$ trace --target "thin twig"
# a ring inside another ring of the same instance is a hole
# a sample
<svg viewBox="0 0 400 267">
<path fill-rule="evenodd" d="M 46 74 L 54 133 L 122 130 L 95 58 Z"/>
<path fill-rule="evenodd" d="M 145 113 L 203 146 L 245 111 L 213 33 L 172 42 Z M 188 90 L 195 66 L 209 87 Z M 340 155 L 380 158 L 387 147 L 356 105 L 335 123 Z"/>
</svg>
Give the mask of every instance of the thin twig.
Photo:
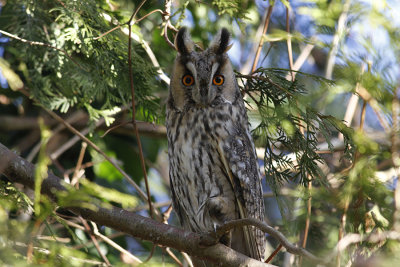
<svg viewBox="0 0 400 267">
<path fill-rule="evenodd" d="M 37 41 L 32 41 L 24 39 L 12 34 L 2 30 L 0 30 L 0 33 L 4 35 L 14 39 L 28 44 L 32 46 L 42 46 L 50 48 L 58 51 L 63 53 L 64 54 L 75 64 L 80 68 L 85 71 L 89 71 L 84 68 L 76 61 L 70 56 L 68 52 L 62 49 L 56 47 L 49 44 Z"/>
<path fill-rule="evenodd" d="M 113 28 L 109 30 L 94 38 L 93 39 L 93 40 L 97 40 L 103 37 L 120 28 L 125 25 L 128 25 L 129 23 L 130 22 L 125 22 L 127 23 L 120 24 Z M 160 9 L 157 9 L 150 12 L 139 19 L 134 21 L 134 23 L 137 23 L 144 19 L 150 15 L 157 12 L 163 13 L 164 12 Z"/>
<path fill-rule="evenodd" d="M 246 218 L 244 219 L 239 219 L 228 222 L 217 228 L 215 232 L 210 235 L 211 238 L 217 238 L 217 240 L 226 233 L 232 229 L 238 227 L 248 226 L 250 225 L 256 227 L 262 231 L 269 234 L 273 237 L 277 239 L 290 253 L 303 256 L 311 260 L 319 262 L 322 260 L 317 257 L 303 248 L 297 246 L 291 243 L 282 233 L 265 223 L 256 219 L 250 218 Z M 211 241 L 211 239 L 207 240 L 205 237 L 204 241 Z"/>
<path fill-rule="evenodd" d="M 102 252 L 95 236 L 92 232 L 89 225 L 86 220 L 79 216 L 79 218 L 81 221 L 86 231 L 89 235 L 97 251 L 101 257 L 107 265 L 107 266 L 111 266 L 110 262 L 109 261 L 105 255 Z"/>
<path fill-rule="evenodd" d="M 172 259 L 181 267 L 184 265 L 182 263 L 171 250 L 168 246 L 165 250 Z"/>
<path fill-rule="evenodd" d="M 355 113 L 355 111 L 358 105 L 359 96 L 356 94 L 352 94 L 347 106 L 344 118 L 344 124 L 345 124 L 349 127 L 350 127 Z M 357 92 L 359 91 L 360 83 L 361 78 L 364 73 L 365 69 L 365 64 L 362 64 L 361 69 L 360 76 L 359 74 L 358 80 L 355 87 L 355 92 Z M 344 137 L 342 133 L 340 133 L 339 132 L 338 137 L 341 141 Z"/>
<path fill-rule="evenodd" d="M 83 112 L 81 111 L 76 111 L 66 119 L 67 122 L 71 124 L 72 124 L 82 119 L 82 116 Z M 40 150 L 41 142 L 40 140 L 31 150 L 28 155 L 27 158 L 28 161 L 32 162 L 32 161 Z M 58 133 L 64 129 L 65 129 L 65 126 L 62 124 L 58 124 L 56 128 L 51 131 L 52 136 L 50 137 L 49 141 Z M 38 126 L 37 121 L 36 119 L 36 126 Z"/>
<path fill-rule="evenodd" d="M 242 65 L 239 72 L 242 73 L 251 73 L 251 69 L 254 59 L 254 58 L 250 57 L 246 57 L 246 59 L 244 63 Z M 249 55 L 255 55 L 258 48 L 258 43 L 252 41 L 251 48 L 247 51 Z M 261 22 L 258 26 L 256 31 L 255 32 L 254 36 L 261 36 L 264 26 Z M 265 12 L 262 17 L 259 19 L 262 21 L 264 21 L 267 15 Z M 270 43 L 270 45 L 269 50 L 270 50 L 273 44 L 274 43 Z M 265 58 L 264 56 L 264 59 L 261 61 L 263 62 Z"/>
<path fill-rule="evenodd" d="M 293 67 L 293 62 L 292 45 L 290 31 L 290 22 L 289 11 L 289 7 L 286 7 L 286 30 L 288 34 L 287 41 L 287 47 L 288 53 L 289 65 L 291 77 L 291 81 L 293 82 L 295 77 L 294 78 Z M 289 0 L 288 0 L 288 4 L 289 2 Z"/>
<path fill-rule="evenodd" d="M 280 244 L 279 245 L 273 252 L 265 261 L 265 263 L 269 263 L 277 254 L 283 246 L 284 245 Z"/>
<path fill-rule="evenodd" d="M 347 219 L 347 214 L 350 202 L 350 197 L 348 196 L 344 196 L 346 197 L 344 209 L 341 219 L 340 224 L 338 240 L 340 242 L 344 236 Z M 359 130 L 362 131 L 363 129 L 365 119 L 366 107 L 366 102 L 364 99 L 362 109 L 360 116 L 360 121 Z M 360 156 L 360 152 L 356 151 L 354 157 L 353 163 L 352 164 L 346 171 L 350 170 L 354 167 Z M 341 251 L 337 251 L 339 252 L 336 255 L 336 266 L 339 267 L 341 266 Z"/>
<path fill-rule="evenodd" d="M 399 117 L 400 113 L 400 102 L 398 92 L 400 88 L 396 88 L 393 96 L 392 105 L 392 120 L 391 143 L 391 160 L 398 178 L 400 177 L 400 173 L 399 169 L 400 163 L 400 157 L 399 153 L 400 145 L 400 137 L 399 139 L 400 131 Z M 393 216 L 393 222 L 394 220 L 393 229 L 399 231 L 400 229 L 400 184 L 398 181 L 394 193 L 394 204 L 395 210 Z"/>
<path fill-rule="evenodd" d="M 143 152 L 142 146 L 138 129 L 136 123 L 136 119 L 135 96 L 135 91 L 133 81 L 132 65 L 131 42 L 132 42 L 131 35 L 131 26 L 130 22 L 135 16 L 138 11 L 146 0 L 143 0 L 141 4 L 132 16 L 130 20 L 128 25 L 129 29 L 128 50 L 128 63 L 129 73 L 130 85 L 132 101 L 132 124 L 134 127 L 134 131 L 136 136 L 139 152 L 140 158 L 140 162 L 144 177 L 145 184 L 147 196 L 147 199 L 149 207 L 149 211 L 150 217 L 154 219 L 153 213 L 154 213 L 152 205 L 151 196 L 148 180 L 145 162 Z"/>
<path fill-rule="evenodd" d="M 171 0 L 166 0 L 165 3 L 165 8 L 163 16 L 164 26 L 162 35 L 169 46 L 175 50 L 175 45 L 169 40 L 168 33 L 168 29 L 172 29 L 176 31 L 176 29 L 171 25 L 170 21 L 170 17 L 172 2 Z"/>
<path fill-rule="evenodd" d="M 155 12 L 160 12 L 162 14 L 165 12 L 160 9 L 156 9 L 152 11 L 145 15 L 139 19 L 134 21 L 134 23 L 137 23 L 144 19 L 152 14 L 157 13 Z"/>
<path fill-rule="evenodd" d="M 368 102 L 368 103 L 373 110 L 377 117 L 381 125 L 384 129 L 386 133 L 390 133 L 391 132 L 391 128 L 388 123 L 384 116 L 381 112 L 381 108 L 379 105 L 378 101 L 374 98 L 371 95 L 364 87 L 360 86 L 357 91 L 356 93 L 365 101 Z"/>
<path fill-rule="evenodd" d="M 366 110 L 366 103 L 367 105 L 366 101 L 363 101 L 362 111 L 360 117 L 360 122 L 359 129 L 362 130 L 363 130 L 365 120 Z"/>
<path fill-rule="evenodd" d="M 310 225 L 311 212 L 312 204 L 311 189 L 312 191 L 312 181 L 309 177 L 307 192 L 308 191 L 309 196 L 307 202 L 307 216 L 305 224 L 304 235 L 302 243 L 302 248 L 304 248 L 305 250 L 306 247 L 308 236 Z M 302 256 L 299 260 L 299 266 L 301 266 L 302 260 Z"/>
<path fill-rule="evenodd" d="M 351 2 L 350 0 L 346 0 L 344 4 L 343 3 L 343 8 L 342 12 L 339 17 L 338 21 L 337 30 L 334 35 L 332 42 L 332 47 L 328 55 L 327 63 L 326 68 L 325 74 L 325 78 L 331 80 L 336 58 L 337 53 L 338 51 L 339 43 L 345 31 L 346 23 L 347 18 L 350 7 Z"/>
<path fill-rule="evenodd" d="M 136 9 L 135 11 L 131 16 L 128 22 L 128 25 L 130 25 L 132 21 L 136 16 L 139 11 L 147 0 L 142 0 L 142 1 Z"/>
<path fill-rule="evenodd" d="M 260 40 L 253 63 L 252 67 L 251 72 L 252 73 L 256 70 L 259 59 L 261 52 L 262 47 L 264 42 L 264 36 L 266 33 L 268 29 L 269 24 L 272 11 L 274 4 L 270 4 L 270 5 L 268 8 L 266 19 L 265 19 L 263 31 L 261 37 L 260 35 Z"/>
<path fill-rule="evenodd" d="M 148 262 L 153 256 L 155 249 L 157 246 L 158 245 L 154 244 L 153 243 L 152 248 L 149 255 L 145 261 L 144 259 L 144 263 Z"/>
<path fill-rule="evenodd" d="M 59 2 L 64 8 L 68 8 L 67 7 L 65 4 L 65 2 L 64 4 L 61 0 L 57 0 L 57 2 Z"/>
<path fill-rule="evenodd" d="M 79 137 L 79 138 L 87 143 L 95 150 L 99 153 L 117 169 L 127 180 L 137 191 L 141 198 L 142 197 L 146 202 L 147 200 L 147 196 L 142 190 L 125 171 L 113 160 L 95 144 L 90 140 L 87 138 L 72 126 L 52 111 L 44 108 L 45 111 L 53 117 L 53 118 L 62 123 L 66 126 L 66 128 Z"/>
<path fill-rule="evenodd" d="M 103 138 L 110 132 L 118 128 L 126 125 L 132 122 L 130 121 L 124 121 L 126 122 L 119 123 L 119 124 L 112 127 L 106 130 L 104 134 L 100 137 Z"/>
<path fill-rule="evenodd" d="M 310 54 L 312 50 L 315 46 L 314 42 L 316 41 L 316 37 L 314 35 L 310 40 L 311 43 L 309 43 L 306 45 L 304 47 L 294 63 L 292 70 L 292 74 L 287 74 L 285 78 L 288 80 L 290 79 L 290 76 L 296 77 L 297 71 L 299 71 L 302 66 L 303 65 Z"/>
<path fill-rule="evenodd" d="M 163 36 L 165 40 L 170 47 L 174 49 L 176 49 L 174 44 L 169 40 L 168 33 L 168 26 L 166 23 L 164 26 L 163 32 Z"/>
<path fill-rule="evenodd" d="M 171 204 L 171 200 L 166 200 L 168 201 L 160 202 L 153 203 L 153 207 L 156 208 L 160 208 L 168 206 L 172 205 Z M 130 211 L 137 212 L 144 210 L 148 210 L 149 207 L 148 204 L 142 204 L 144 205 L 137 206 Z"/>
<path fill-rule="evenodd" d="M 130 32 L 131 34 L 131 38 L 135 40 L 136 42 L 140 43 L 150 59 L 153 65 L 157 68 L 157 72 L 159 76 L 159 78 L 165 82 L 166 84 L 170 84 L 170 80 L 168 76 L 161 70 L 160 65 L 149 45 L 143 38 L 141 38 L 136 34 L 132 34 L 127 27 L 119 27 L 117 28 L 121 28 L 121 30 L 125 35 L 129 36 Z M 103 14 L 103 16 L 108 22 L 112 22 L 110 17 Z M 122 24 L 120 25 L 122 26 L 128 24 L 126 23 Z"/>
<path fill-rule="evenodd" d="M 41 219 L 37 219 L 29 236 L 29 242 L 27 248 L 27 259 L 28 263 L 30 263 L 32 262 L 33 252 L 33 239 L 36 235 L 38 232 L 43 221 Z"/>
<path fill-rule="evenodd" d="M 265 61 L 269 54 L 271 50 L 274 45 L 274 43 L 270 42 L 269 46 L 266 53 L 265 54 L 263 58 L 260 63 L 260 65 L 262 65 L 264 61 Z"/>
<path fill-rule="evenodd" d="M 91 222 L 93 229 L 93 233 L 100 238 L 105 242 L 117 250 L 126 255 L 136 263 L 141 265 L 142 261 L 131 253 L 125 249 L 123 248 L 108 237 L 100 233 L 97 226 L 94 222 Z"/>
<path fill-rule="evenodd" d="M 94 38 L 92 39 L 97 40 L 105 36 L 118 29 L 125 25 L 126 23 L 118 25 L 117 26 L 109 30 Z"/>
<path fill-rule="evenodd" d="M 270 78 L 261 76 L 255 76 L 242 74 L 238 74 L 238 77 L 241 77 L 247 79 L 254 79 L 258 80 L 265 81 L 273 85 L 287 94 L 287 95 L 292 96 L 293 96 L 293 94 L 283 87 L 276 83 L 271 80 Z"/>
<path fill-rule="evenodd" d="M 76 188 L 79 188 L 79 181 L 80 175 L 79 177 L 79 172 L 81 169 L 83 160 L 87 146 L 87 143 L 83 142 L 82 143 L 81 150 L 78 159 L 73 176 L 71 180 L 71 184 L 74 185 L 76 185 Z"/>
<path fill-rule="evenodd" d="M 53 160 L 55 160 L 66 151 L 72 147 L 74 145 L 80 140 L 80 137 L 75 135 L 66 142 L 63 144 L 55 151 L 50 154 L 50 158 Z M 91 127 L 87 127 L 80 131 L 80 134 L 84 136 L 88 134 L 91 130 Z M 95 122 L 95 127 L 97 127 L 101 125 L 105 122 L 104 118 L 101 118 Z"/>
<path fill-rule="evenodd" d="M 173 208 L 172 203 L 168 206 L 168 207 L 166 211 L 164 212 L 162 218 L 163 216 L 163 222 L 166 223 L 167 223 L 167 222 L 169 218 Z"/>
</svg>

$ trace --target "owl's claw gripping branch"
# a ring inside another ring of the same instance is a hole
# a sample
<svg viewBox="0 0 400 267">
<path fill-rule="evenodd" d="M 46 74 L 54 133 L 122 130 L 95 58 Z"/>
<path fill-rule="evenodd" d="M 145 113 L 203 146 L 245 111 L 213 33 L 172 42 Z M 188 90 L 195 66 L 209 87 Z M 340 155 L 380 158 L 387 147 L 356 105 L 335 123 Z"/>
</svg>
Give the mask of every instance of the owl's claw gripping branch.
<svg viewBox="0 0 400 267">
<path fill-rule="evenodd" d="M 215 245 L 215 244 L 219 243 L 221 236 L 218 237 L 216 233 L 217 232 L 210 232 L 202 234 L 199 241 L 199 245 L 204 247 L 211 246 Z"/>
</svg>

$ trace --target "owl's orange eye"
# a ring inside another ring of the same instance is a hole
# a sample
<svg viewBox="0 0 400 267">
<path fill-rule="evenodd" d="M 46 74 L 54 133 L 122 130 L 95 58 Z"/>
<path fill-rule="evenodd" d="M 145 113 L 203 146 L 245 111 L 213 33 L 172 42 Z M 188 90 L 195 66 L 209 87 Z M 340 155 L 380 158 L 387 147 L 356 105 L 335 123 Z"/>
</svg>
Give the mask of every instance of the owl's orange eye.
<svg viewBox="0 0 400 267">
<path fill-rule="evenodd" d="M 215 76 L 214 76 L 213 80 L 213 84 L 219 86 L 223 84 L 224 82 L 224 76 L 222 75 L 217 75 Z"/>
<path fill-rule="evenodd" d="M 188 74 L 186 74 L 182 79 L 182 83 L 186 86 L 190 86 L 194 84 L 194 79 L 192 75 Z"/>
</svg>

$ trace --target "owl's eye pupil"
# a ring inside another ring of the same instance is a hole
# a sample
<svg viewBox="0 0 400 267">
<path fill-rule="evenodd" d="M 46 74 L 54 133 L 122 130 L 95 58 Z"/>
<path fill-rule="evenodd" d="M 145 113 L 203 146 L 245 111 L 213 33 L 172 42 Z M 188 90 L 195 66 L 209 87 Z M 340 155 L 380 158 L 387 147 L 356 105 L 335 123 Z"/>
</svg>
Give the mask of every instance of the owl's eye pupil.
<svg viewBox="0 0 400 267">
<path fill-rule="evenodd" d="M 185 75 L 182 79 L 182 83 L 186 86 L 190 86 L 194 83 L 194 79 L 192 75 L 189 74 Z"/>
<path fill-rule="evenodd" d="M 223 84 L 224 82 L 224 76 L 220 75 L 216 75 L 213 79 L 213 84 L 219 86 Z"/>
</svg>

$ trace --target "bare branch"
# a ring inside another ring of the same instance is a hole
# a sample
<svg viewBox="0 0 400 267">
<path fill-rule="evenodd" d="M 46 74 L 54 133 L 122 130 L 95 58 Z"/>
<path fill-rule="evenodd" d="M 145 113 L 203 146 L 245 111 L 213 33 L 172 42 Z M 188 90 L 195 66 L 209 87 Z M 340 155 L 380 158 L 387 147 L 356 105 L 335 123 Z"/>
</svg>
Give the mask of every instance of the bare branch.
<svg viewBox="0 0 400 267">
<path fill-rule="evenodd" d="M 272 11 L 274 4 L 270 4 L 270 5 L 268 8 L 267 15 L 265 21 L 263 30 L 256 53 L 252 67 L 251 72 L 251 74 L 256 70 L 259 59 L 261 52 L 262 47 L 264 42 L 264 36 L 266 33 L 268 29 L 270 19 L 272 12 Z"/>
<path fill-rule="evenodd" d="M 288 56 L 289 64 L 290 71 L 291 81 L 294 81 L 295 77 L 295 76 L 292 70 L 293 70 L 293 61 L 292 46 L 290 30 L 290 22 L 289 11 L 290 13 L 289 7 L 286 7 L 286 30 L 288 34 L 287 43 Z M 289 3 L 289 0 L 288 1 Z"/>
<path fill-rule="evenodd" d="M 80 68 L 85 71 L 89 71 L 84 68 L 68 54 L 68 52 L 64 50 L 51 45 L 46 43 L 36 41 L 32 41 L 24 39 L 10 33 L 0 30 L 0 33 L 4 35 L 19 41 L 25 43 L 26 43 L 32 46 L 42 46 L 50 48 L 58 51 L 63 53 L 64 54 L 75 64 Z"/>
<path fill-rule="evenodd" d="M 232 229 L 236 227 L 241 227 L 250 225 L 258 228 L 264 232 L 269 234 L 278 240 L 287 250 L 289 252 L 293 254 L 300 255 L 309 258 L 309 259 L 317 262 L 321 262 L 322 260 L 318 258 L 306 250 L 291 243 L 282 233 L 265 223 L 260 221 L 253 218 L 244 218 L 246 219 L 241 219 L 230 221 L 221 226 L 217 228 L 216 232 L 209 235 L 212 237 L 216 237 L 217 240 L 227 232 Z M 210 239 L 206 241 L 211 241 L 211 239 Z"/>
<path fill-rule="evenodd" d="M 79 216 L 79 218 L 81 221 L 86 231 L 88 232 L 91 239 L 98 253 L 101 257 L 107 266 L 111 266 L 110 262 L 101 250 L 98 242 L 95 236 L 91 231 L 90 227 L 86 220 Z"/>
<path fill-rule="evenodd" d="M 332 43 L 332 47 L 328 55 L 327 64 L 326 66 L 325 77 L 326 78 L 330 80 L 332 77 L 333 69 L 335 64 L 336 56 L 339 50 L 339 43 L 343 36 L 345 31 L 348 14 L 350 7 L 351 2 L 350 0 L 346 0 L 343 5 L 343 9 L 341 14 L 338 20 L 337 30 L 334 35 Z"/>
<path fill-rule="evenodd" d="M 115 242 L 108 237 L 100 233 L 96 224 L 92 222 L 93 231 L 94 235 L 98 236 L 100 238 L 105 242 L 119 251 L 124 254 L 136 263 L 137 263 L 139 264 L 143 262 L 138 258 L 132 254 L 128 251 L 123 248 Z"/>
<path fill-rule="evenodd" d="M 145 162 L 139 132 L 136 123 L 136 118 L 135 95 L 135 91 L 133 81 L 132 63 L 131 42 L 132 42 L 131 35 L 131 26 L 130 22 L 135 16 L 138 11 L 146 0 L 143 0 L 136 11 L 132 16 L 130 20 L 128 25 L 129 29 L 128 50 L 128 60 L 129 76 L 131 93 L 132 101 L 132 125 L 134 126 L 134 130 L 138 147 L 140 159 L 140 162 L 144 178 L 147 197 L 149 208 L 150 217 L 154 218 L 154 213 L 155 213 L 154 209 L 152 205 L 151 196 L 148 180 Z"/>
</svg>

